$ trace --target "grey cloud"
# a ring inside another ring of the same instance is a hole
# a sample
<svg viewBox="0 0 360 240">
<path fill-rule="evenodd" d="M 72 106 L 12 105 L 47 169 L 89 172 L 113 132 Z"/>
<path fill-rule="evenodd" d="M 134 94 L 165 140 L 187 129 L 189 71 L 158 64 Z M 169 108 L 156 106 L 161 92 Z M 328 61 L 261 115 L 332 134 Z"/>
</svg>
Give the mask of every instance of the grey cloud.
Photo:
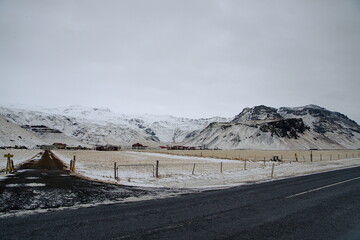
<svg viewBox="0 0 360 240">
<path fill-rule="evenodd" d="M 293 0 L 225 1 L 221 0 L 205 1 L 83 1 L 15 1 L 0 1 L 0 82 L 8 91 L 0 96 L 0 102 L 21 102 L 59 106 L 79 104 L 108 107 L 118 112 L 129 113 L 139 113 L 170 114 L 189 117 L 232 116 L 238 113 L 243 107 L 264 104 L 277 107 L 284 106 L 297 106 L 312 103 L 343 112 L 360 123 L 360 113 L 356 106 L 360 99 L 357 93 L 360 88 L 360 44 L 360 5 L 358 1 Z M 48 87 L 39 95 L 39 85 Z"/>
</svg>

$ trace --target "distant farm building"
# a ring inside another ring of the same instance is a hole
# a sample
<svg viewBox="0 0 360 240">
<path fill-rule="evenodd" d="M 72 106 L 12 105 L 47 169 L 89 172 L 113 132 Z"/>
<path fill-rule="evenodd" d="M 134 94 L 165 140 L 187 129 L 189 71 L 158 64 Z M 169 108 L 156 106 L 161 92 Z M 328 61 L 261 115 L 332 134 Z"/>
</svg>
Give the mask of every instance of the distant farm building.
<svg viewBox="0 0 360 240">
<path fill-rule="evenodd" d="M 179 146 L 178 145 L 174 146 L 158 146 L 162 149 L 173 150 L 196 150 L 196 147 L 183 146 Z"/>
<path fill-rule="evenodd" d="M 56 146 L 54 145 L 38 145 L 39 148 L 45 150 L 51 150 L 56 148 Z"/>
<path fill-rule="evenodd" d="M 139 143 L 136 143 L 132 145 L 132 149 L 143 150 L 147 148 L 149 146 L 145 146 Z"/>
<path fill-rule="evenodd" d="M 189 147 L 185 146 L 174 146 L 170 147 L 170 150 L 188 150 Z"/>
<path fill-rule="evenodd" d="M 120 146 L 108 145 L 97 145 L 95 148 L 95 150 L 100 151 L 118 151 L 122 148 Z"/>
<path fill-rule="evenodd" d="M 84 146 L 79 145 L 77 146 L 67 146 L 66 149 L 69 150 L 91 150 L 91 148 L 84 147 Z"/>
<path fill-rule="evenodd" d="M 66 144 L 60 143 L 53 143 L 54 148 L 59 149 L 65 149 L 66 148 Z"/>
</svg>

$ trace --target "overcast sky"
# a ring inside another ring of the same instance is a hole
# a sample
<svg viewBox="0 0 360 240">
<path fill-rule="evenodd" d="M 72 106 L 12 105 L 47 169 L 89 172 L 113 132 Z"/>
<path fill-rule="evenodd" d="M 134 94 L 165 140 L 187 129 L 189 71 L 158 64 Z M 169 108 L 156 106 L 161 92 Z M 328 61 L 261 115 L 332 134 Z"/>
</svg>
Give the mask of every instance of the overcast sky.
<svg viewBox="0 0 360 240">
<path fill-rule="evenodd" d="M 0 81 L 1 87 L 0 104 L 22 103 L 50 107 L 77 105 L 93 107 L 106 107 L 118 113 L 139 113 L 162 114 L 195 118 L 216 116 L 233 117 L 244 108 L 262 104 L 274 107 L 314 104 L 343 113 L 360 123 L 360 0 L 173 0 L 142 0 L 60 0 L 0 0 Z"/>
</svg>

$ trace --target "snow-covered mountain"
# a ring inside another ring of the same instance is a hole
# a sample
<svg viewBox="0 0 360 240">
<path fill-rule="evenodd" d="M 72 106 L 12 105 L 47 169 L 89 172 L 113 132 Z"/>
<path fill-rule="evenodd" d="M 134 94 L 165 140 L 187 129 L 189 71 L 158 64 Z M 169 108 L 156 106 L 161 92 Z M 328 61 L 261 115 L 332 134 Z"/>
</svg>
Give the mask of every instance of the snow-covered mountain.
<svg viewBox="0 0 360 240">
<path fill-rule="evenodd" d="M 0 115 L 3 116 L 4 120 L 21 129 L 25 133 L 38 138 L 32 142 L 27 142 L 19 141 L 9 142 L 0 138 L 0 146 L 24 145 L 30 147 L 39 144 L 59 142 L 66 143 L 73 146 L 88 144 L 93 145 L 100 144 L 129 145 L 135 142 L 141 142 L 148 145 L 159 145 L 159 143 L 175 143 L 184 141 L 199 132 L 211 122 L 228 121 L 231 119 L 217 117 L 204 119 L 196 119 L 182 118 L 170 116 L 159 116 L 146 114 L 142 115 L 127 115 L 115 113 L 105 108 L 90 108 L 79 106 L 72 106 L 68 108 L 53 108 L 12 106 L 10 107 L 0 107 Z M 2 124 L 0 127 L 2 131 L 6 132 Z M 8 135 L 12 135 L 9 131 Z"/>
<path fill-rule="evenodd" d="M 346 148 L 355 149 L 360 148 L 360 127 L 355 121 L 351 120 L 341 113 L 333 112 L 315 105 L 309 105 L 302 107 L 297 107 L 293 108 L 285 107 L 278 109 L 261 105 L 251 108 L 246 108 L 230 122 L 219 122 L 213 123 L 208 126 L 202 131 L 184 144 L 194 146 L 204 145 L 209 148 L 236 149 L 307 149 L 311 148 L 326 149 L 341 149 Z"/>
<path fill-rule="evenodd" d="M 151 146 L 158 146 L 164 144 L 173 143 L 194 146 L 205 146 L 209 148 L 236 149 L 305 149 L 314 148 L 325 149 L 360 148 L 360 129 L 359 125 L 342 114 L 337 112 L 333 112 L 315 105 L 310 105 L 292 108 L 284 107 L 277 109 L 261 105 L 251 108 L 246 108 L 239 114 L 232 119 L 218 117 L 203 119 L 193 119 L 168 116 L 159 116 L 146 114 L 142 115 L 127 115 L 115 113 L 105 108 L 90 108 L 78 106 L 73 106 L 66 108 L 20 107 L 21 106 L 0 107 L 0 146 L 24 146 L 31 147 L 42 144 L 51 144 L 55 142 L 65 143 L 72 146 L 83 146 L 112 144 L 117 145 L 130 145 L 137 142 Z"/>
</svg>

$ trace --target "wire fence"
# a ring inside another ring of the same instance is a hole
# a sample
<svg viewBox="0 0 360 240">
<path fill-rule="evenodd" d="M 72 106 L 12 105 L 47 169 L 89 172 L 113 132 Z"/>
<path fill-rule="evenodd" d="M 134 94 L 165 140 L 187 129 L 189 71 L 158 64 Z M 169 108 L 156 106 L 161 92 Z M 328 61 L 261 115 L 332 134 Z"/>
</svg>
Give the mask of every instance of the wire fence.
<svg viewBox="0 0 360 240">
<path fill-rule="evenodd" d="M 231 162 L 205 162 L 183 163 L 173 163 L 157 161 L 157 164 L 126 164 L 120 165 L 114 164 L 114 178 L 134 178 L 159 177 L 179 175 L 192 175 L 201 174 L 224 173 L 230 173 L 253 169 L 259 169 L 271 166 L 280 166 L 282 163 L 279 161 L 253 161 L 243 160 L 245 161 Z"/>
<path fill-rule="evenodd" d="M 168 154 L 177 156 L 196 157 L 216 159 L 237 160 L 244 161 L 242 160 L 261 161 L 265 160 L 267 161 L 272 160 L 274 156 L 278 156 L 280 160 L 284 162 L 301 161 L 315 161 L 336 160 L 354 158 L 360 158 L 360 150 L 281 150 L 236 150 L 158 150 L 149 151 L 149 152 L 156 153 Z"/>
<path fill-rule="evenodd" d="M 243 153 L 244 157 L 234 158 L 234 153 L 227 151 L 225 156 L 221 156 L 223 153 L 216 151 L 197 151 L 187 153 L 183 151 L 176 151 L 166 152 L 174 155 L 189 156 L 195 157 L 193 162 L 174 163 L 167 161 L 157 161 L 158 165 L 154 164 L 140 164 L 118 165 L 115 176 L 120 177 L 134 178 L 153 177 L 163 177 L 181 175 L 213 174 L 218 173 L 232 173 L 254 169 L 260 169 L 268 167 L 272 167 L 271 172 L 271 176 L 273 175 L 274 167 L 279 167 L 285 163 L 297 162 L 300 163 L 312 162 L 314 163 L 323 161 L 349 159 L 352 158 L 360 158 L 360 150 L 353 151 L 349 150 L 347 151 L 290 151 L 292 152 L 281 151 L 282 154 L 278 155 L 273 155 L 280 152 L 268 152 L 266 156 L 263 154 L 256 155 L 252 158 Z M 218 158 L 217 154 L 224 158 L 224 162 L 220 160 L 204 162 L 203 160 L 197 161 L 196 157 Z M 226 156 L 230 156 L 228 159 L 233 161 L 226 160 Z"/>
</svg>

